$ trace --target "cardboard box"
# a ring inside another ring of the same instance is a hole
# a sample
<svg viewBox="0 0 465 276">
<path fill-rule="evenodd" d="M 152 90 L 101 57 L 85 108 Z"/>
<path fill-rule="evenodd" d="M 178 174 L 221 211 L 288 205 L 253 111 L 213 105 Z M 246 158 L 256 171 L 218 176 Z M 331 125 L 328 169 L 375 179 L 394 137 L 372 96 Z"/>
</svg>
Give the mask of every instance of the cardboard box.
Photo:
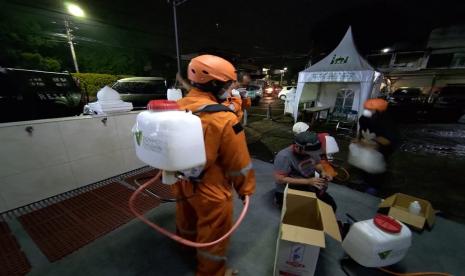
<svg viewBox="0 0 465 276">
<path fill-rule="evenodd" d="M 314 193 L 295 190 L 286 188 L 284 198 L 280 228 L 277 241 L 274 269 L 274 276 L 310 276 L 314 275 L 320 248 L 325 246 L 325 233 L 337 240 L 341 242 L 341 237 L 335 215 L 330 205 L 318 200 Z"/>
<path fill-rule="evenodd" d="M 383 200 L 379 205 L 379 212 L 390 216 L 400 221 L 409 225 L 418 230 L 422 230 L 426 225 L 431 229 L 434 223 L 435 219 L 435 211 L 429 201 L 412 196 L 400 193 L 397 193 Z M 421 207 L 421 211 L 419 215 L 415 215 L 409 212 L 409 204 L 414 201 L 418 201 Z"/>
</svg>

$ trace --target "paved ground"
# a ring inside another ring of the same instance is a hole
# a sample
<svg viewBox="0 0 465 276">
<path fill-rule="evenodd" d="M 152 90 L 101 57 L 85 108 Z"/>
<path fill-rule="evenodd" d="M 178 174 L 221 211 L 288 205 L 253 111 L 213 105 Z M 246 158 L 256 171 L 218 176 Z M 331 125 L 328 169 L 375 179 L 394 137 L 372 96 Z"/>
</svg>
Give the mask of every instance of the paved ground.
<svg viewBox="0 0 465 276">
<path fill-rule="evenodd" d="M 179 250 L 178 246 L 173 242 L 153 231 L 136 219 L 60 260 L 50 264 L 22 229 L 16 221 L 10 221 L 10 225 L 18 238 L 33 267 L 31 275 L 90 275 L 159 275 L 168 276 L 193 275 L 194 263 L 192 257 Z M 233 236 L 229 256 L 229 264 L 240 270 L 240 275 L 267 276 L 272 275 L 280 212 L 272 203 L 273 180 L 271 175 L 272 165 L 255 159 L 254 164 L 257 174 L 257 191 L 252 200 L 249 213 L 240 228 Z M 403 272 L 426 271 L 446 271 L 461 276 L 465 256 L 462 251 L 465 240 L 465 226 L 439 217 L 433 230 L 413 234 L 413 244 L 406 258 L 392 269 Z M 337 214 L 338 218 L 344 220 L 347 212 L 359 220 L 370 219 L 375 213 L 380 199 L 369 195 L 351 190 L 335 184 L 330 186 L 329 192 L 333 195 L 339 206 Z M 340 261 L 344 256 L 341 245 L 327 236 L 326 248 L 321 251 L 315 275 L 332 276 L 346 275 L 341 268 Z M 150 219 L 167 228 L 174 229 L 174 204 L 164 204 L 147 215 Z M 367 275 L 372 276 L 383 275 L 378 270 L 367 269 L 349 261 L 346 269 L 350 275 Z M 237 215 L 241 208 L 240 200 L 236 200 L 235 212 Z"/>
<path fill-rule="evenodd" d="M 417 196 L 431 201 L 436 209 L 441 210 L 444 216 L 465 224 L 465 202 L 464 198 L 465 190 L 465 124 L 421 124 L 417 123 L 399 125 L 402 138 L 402 145 L 391 157 L 389 161 L 389 170 L 386 183 L 379 191 L 379 196 L 384 197 L 397 192 L 401 192 Z M 253 107 L 246 130 L 247 137 L 251 154 L 258 159 L 269 162 L 273 159 L 274 154 L 291 143 L 293 136 L 291 131 L 293 120 L 290 116 L 284 116 L 282 100 L 270 98 L 265 98 L 258 107 Z M 350 137 L 336 135 L 341 151 L 335 156 L 346 161 Z M 336 136 L 334 126 L 319 125 L 315 131 L 327 131 Z M 351 182 L 357 182 L 361 180 L 358 171 L 347 166 L 351 174 Z M 269 103 L 272 108 L 272 120 L 264 118 Z"/>
</svg>

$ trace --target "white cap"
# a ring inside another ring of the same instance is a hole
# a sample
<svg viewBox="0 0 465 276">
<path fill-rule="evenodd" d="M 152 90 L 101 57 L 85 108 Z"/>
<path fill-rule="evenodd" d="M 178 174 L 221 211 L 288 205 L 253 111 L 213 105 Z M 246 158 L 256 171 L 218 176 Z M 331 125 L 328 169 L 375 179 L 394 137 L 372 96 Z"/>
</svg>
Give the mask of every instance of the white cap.
<svg viewBox="0 0 465 276">
<path fill-rule="evenodd" d="M 298 122 L 294 124 L 292 130 L 295 135 L 306 131 L 310 128 L 309 125 L 303 122 Z"/>
</svg>

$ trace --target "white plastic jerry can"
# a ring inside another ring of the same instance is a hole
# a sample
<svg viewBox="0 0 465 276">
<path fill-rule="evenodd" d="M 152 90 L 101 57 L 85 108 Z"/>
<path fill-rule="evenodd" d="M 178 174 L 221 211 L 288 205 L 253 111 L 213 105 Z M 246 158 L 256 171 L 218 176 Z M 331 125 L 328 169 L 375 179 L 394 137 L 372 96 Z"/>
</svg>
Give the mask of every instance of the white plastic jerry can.
<svg viewBox="0 0 465 276">
<path fill-rule="evenodd" d="M 358 263 L 366 267 L 382 267 L 391 265 L 398 262 L 404 258 L 411 245 L 411 232 L 409 228 L 400 222 L 388 216 L 377 214 L 374 219 L 362 221 L 353 224 L 342 244 L 343 248 L 348 255 Z"/>
</svg>

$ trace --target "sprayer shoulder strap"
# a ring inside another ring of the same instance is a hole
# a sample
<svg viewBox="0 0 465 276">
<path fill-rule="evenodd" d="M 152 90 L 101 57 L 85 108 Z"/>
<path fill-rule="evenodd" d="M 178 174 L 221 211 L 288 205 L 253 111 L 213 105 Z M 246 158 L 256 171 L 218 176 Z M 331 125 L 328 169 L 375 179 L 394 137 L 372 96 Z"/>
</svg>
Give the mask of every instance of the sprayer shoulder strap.
<svg viewBox="0 0 465 276">
<path fill-rule="evenodd" d="M 193 113 L 197 115 L 199 113 L 205 112 L 207 113 L 226 112 L 230 112 L 234 113 L 231 109 L 221 104 L 212 104 L 206 106 L 201 109 L 194 112 Z"/>
<path fill-rule="evenodd" d="M 210 104 L 212 105 L 207 105 L 204 107 L 194 112 L 193 113 L 193 114 L 198 115 L 203 112 L 209 113 L 224 112 L 230 112 L 234 113 L 231 109 L 221 104 Z M 206 170 L 202 170 L 202 172 L 196 177 L 189 177 L 189 179 L 194 185 L 194 189 L 196 189 L 196 185 L 201 182 Z"/>
</svg>

